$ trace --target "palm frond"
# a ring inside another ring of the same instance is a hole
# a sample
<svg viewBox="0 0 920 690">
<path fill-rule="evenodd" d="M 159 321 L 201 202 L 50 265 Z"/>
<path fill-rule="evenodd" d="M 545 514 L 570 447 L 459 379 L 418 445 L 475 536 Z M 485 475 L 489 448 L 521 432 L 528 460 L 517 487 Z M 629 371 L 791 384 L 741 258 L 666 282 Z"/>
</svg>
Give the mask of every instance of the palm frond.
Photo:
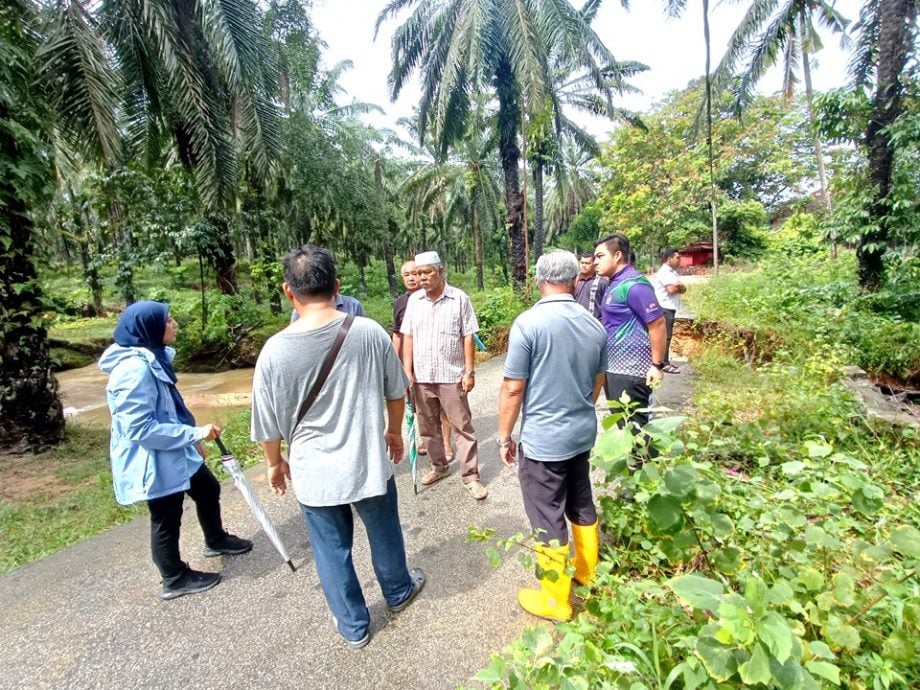
<svg viewBox="0 0 920 690">
<path fill-rule="evenodd" d="M 71 146 L 98 160 L 113 164 L 120 160 L 121 152 L 121 136 L 116 113 L 120 98 L 121 87 L 118 75 L 110 64 L 96 21 L 79 0 L 62 0 L 57 6 L 52 20 L 47 28 L 47 38 L 38 53 L 42 66 L 42 85 L 50 94 L 50 101 L 56 114 L 58 131 Z"/>
</svg>

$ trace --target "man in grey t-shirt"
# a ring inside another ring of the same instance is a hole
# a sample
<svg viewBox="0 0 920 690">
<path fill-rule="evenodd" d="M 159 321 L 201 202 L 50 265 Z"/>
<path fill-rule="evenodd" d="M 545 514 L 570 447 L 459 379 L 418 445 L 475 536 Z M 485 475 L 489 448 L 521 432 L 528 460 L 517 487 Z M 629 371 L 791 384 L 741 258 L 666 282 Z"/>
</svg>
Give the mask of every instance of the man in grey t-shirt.
<svg viewBox="0 0 920 690">
<path fill-rule="evenodd" d="M 544 571 L 555 571 L 557 578 L 541 580 L 541 589 L 521 589 L 517 597 L 522 607 L 534 615 L 555 620 L 568 620 L 573 615 L 569 600 L 572 580 L 565 568 L 569 555 L 567 517 L 573 528 L 575 578 L 581 585 L 591 584 L 598 559 L 598 518 L 592 495 L 588 458 L 595 441 L 597 425 L 594 404 L 604 383 L 606 370 L 606 332 L 594 316 L 574 300 L 573 293 L 580 266 L 573 253 L 558 251 L 540 256 L 536 268 L 536 280 L 542 299 L 516 319 L 511 328 L 499 404 L 498 440 L 500 460 L 509 466 L 515 463 L 516 445 L 510 434 L 522 408 L 519 475 L 526 513 L 534 531 L 543 531 L 537 549 L 537 562 Z"/>
<path fill-rule="evenodd" d="M 251 431 L 253 440 L 259 442 L 266 458 L 268 482 L 276 494 L 283 495 L 290 479 L 305 520 L 319 578 L 338 629 L 350 647 L 361 648 L 369 642 L 369 612 L 352 562 L 353 510 L 361 517 L 368 535 L 375 573 L 391 612 L 403 611 L 425 584 L 423 572 L 407 569 L 392 463 L 399 462 L 403 452 L 401 428 L 407 379 L 387 333 L 375 322 L 365 317 L 355 317 L 324 385 L 303 419 L 298 421 L 300 408 L 318 377 L 321 366 L 346 318 L 335 306 L 339 284 L 332 255 L 327 250 L 307 245 L 289 253 L 283 260 L 285 293 L 300 317 L 265 343 L 254 372 Z M 288 459 L 281 454 L 282 439 L 288 444 Z"/>
</svg>

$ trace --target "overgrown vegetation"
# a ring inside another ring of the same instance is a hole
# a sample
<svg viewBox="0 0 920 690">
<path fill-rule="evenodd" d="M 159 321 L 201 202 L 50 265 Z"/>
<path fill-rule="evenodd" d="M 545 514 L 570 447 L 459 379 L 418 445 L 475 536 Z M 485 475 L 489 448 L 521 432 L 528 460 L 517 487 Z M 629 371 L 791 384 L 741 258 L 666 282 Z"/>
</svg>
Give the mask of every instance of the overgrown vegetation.
<svg viewBox="0 0 920 690">
<path fill-rule="evenodd" d="M 920 447 L 915 432 L 870 427 L 837 379 L 843 361 L 833 349 L 820 348 L 801 358 L 779 355 L 767 366 L 756 370 L 712 349 L 696 361 L 700 376 L 692 417 L 675 433 L 680 418 L 660 418 L 649 431 L 664 454 L 632 469 L 633 441 L 629 433 L 610 428 L 599 440 L 593 461 L 604 473 L 599 504 L 606 549 L 597 586 L 587 597 L 583 613 L 569 624 L 529 630 L 476 677 L 496 688 L 716 688 L 746 686 L 785 688 L 849 687 L 854 688 L 915 687 L 920 680 L 916 638 L 920 628 L 920 587 L 915 572 L 920 556 L 920 513 L 915 504 Z"/>
<path fill-rule="evenodd" d="M 777 233 L 772 251 L 784 250 L 750 273 L 723 276 L 695 289 L 694 304 L 700 317 L 723 326 L 710 330 L 704 350 L 693 360 L 698 376 L 688 418 L 659 416 L 645 430 L 661 455 L 651 458 L 607 417 L 592 460 L 603 477 L 597 491 L 605 551 L 596 588 L 579 592 L 586 597 L 582 613 L 570 623 L 529 629 L 476 676 L 494 688 L 721 688 L 747 686 L 770 688 L 906 688 L 920 685 L 920 580 L 920 512 L 915 501 L 920 484 L 920 440 L 915 429 L 870 424 L 841 381 L 843 364 L 856 362 L 873 370 L 907 378 L 916 377 L 920 352 L 915 307 L 884 292 L 870 296 L 856 289 L 855 260 L 851 253 L 829 262 L 804 245 L 799 233 Z M 494 532 L 473 531 L 474 540 L 493 540 Z M 811 224 L 805 217 L 790 221 L 798 230 Z M 738 351 L 754 348 L 746 363 Z M 522 543 L 518 534 L 503 544 Z"/>
<path fill-rule="evenodd" d="M 243 271 L 238 294 L 227 295 L 213 289 L 200 293 L 196 265 L 186 260 L 178 266 L 164 268 L 158 264 L 136 271 L 134 281 L 137 299 L 153 299 L 167 302 L 180 324 L 180 335 L 177 341 L 177 369 L 187 371 L 252 365 L 264 341 L 288 322 L 290 313 L 286 300 L 282 309 L 272 308 L 272 297 L 280 292 L 279 284 L 261 288 Z M 121 302 L 112 267 L 102 267 L 99 273 L 104 282 L 99 295 L 102 311 L 113 315 L 86 318 L 81 315 L 81 307 L 89 297 L 89 289 L 75 272 L 43 275 L 43 280 L 54 297 L 54 309 L 44 313 L 54 348 L 53 354 L 60 365 L 84 366 L 92 362 L 93 356 L 110 343 Z M 448 279 L 453 284 L 469 292 L 480 320 L 482 338 L 490 349 L 503 352 L 503 334 L 523 307 L 522 298 L 508 287 L 497 287 L 504 282 L 499 267 L 491 265 L 484 275 L 485 291 L 476 291 L 476 270 L 450 271 Z M 343 293 L 359 297 L 367 314 L 388 330 L 392 325 L 392 302 L 389 295 L 386 268 L 384 262 L 371 262 L 363 269 L 365 296 L 359 295 L 360 275 L 356 264 L 343 262 L 340 279 Z"/>
<path fill-rule="evenodd" d="M 902 261 L 890 269 L 886 285 L 873 293 L 864 292 L 856 285 L 856 260 L 852 252 L 841 252 L 837 261 L 807 250 L 808 242 L 800 238 L 786 243 L 780 235 L 781 245 L 752 272 L 719 276 L 694 290 L 689 299 L 697 313 L 725 327 L 722 343 L 731 349 L 743 350 L 749 359 L 767 360 L 782 350 L 805 352 L 824 347 L 835 347 L 844 359 L 871 372 L 911 382 L 920 382 L 920 291 L 916 289 L 920 268 L 916 258 Z"/>
</svg>

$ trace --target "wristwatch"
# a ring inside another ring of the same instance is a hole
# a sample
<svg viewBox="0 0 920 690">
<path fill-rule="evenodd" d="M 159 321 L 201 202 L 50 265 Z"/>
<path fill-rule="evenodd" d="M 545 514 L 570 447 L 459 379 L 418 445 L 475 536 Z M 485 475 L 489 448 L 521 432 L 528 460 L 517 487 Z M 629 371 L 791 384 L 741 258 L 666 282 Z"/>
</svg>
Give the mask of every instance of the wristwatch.
<svg viewBox="0 0 920 690">
<path fill-rule="evenodd" d="M 665 366 L 665 362 L 660 362 L 658 363 L 652 362 L 651 365 L 652 366 L 659 370 L 663 370 Z"/>
<path fill-rule="evenodd" d="M 504 439 L 498 435 L 495 439 L 496 443 L 501 447 L 506 447 L 511 444 L 512 440 L 510 436 Z"/>
<path fill-rule="evenodd" d="M 473 370 L 467 370 L 469 371 L 464 371 L 463 375 L 466 376 L 476 377 L 475 376 L 475 371 Z"/>
</svg>

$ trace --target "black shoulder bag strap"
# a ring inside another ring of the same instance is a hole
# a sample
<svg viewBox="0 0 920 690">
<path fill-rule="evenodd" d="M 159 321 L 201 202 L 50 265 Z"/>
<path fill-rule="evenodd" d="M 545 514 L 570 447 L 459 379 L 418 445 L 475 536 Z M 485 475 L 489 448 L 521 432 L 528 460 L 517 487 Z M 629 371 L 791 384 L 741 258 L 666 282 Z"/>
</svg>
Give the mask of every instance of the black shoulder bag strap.
<svg viewBox="0 0 920 690">
<path fill-rule="evenodd" d="M 348 314 L 341 325 L 338 331 L 330 350 L 324 360 L 317 378 L 308 394 L 299 411 L 295 428 L 301 423 L 307 413 L 314 403 L 326 381 L 346 337 L 355 318 L 353 314 Z"/>
</svg>

